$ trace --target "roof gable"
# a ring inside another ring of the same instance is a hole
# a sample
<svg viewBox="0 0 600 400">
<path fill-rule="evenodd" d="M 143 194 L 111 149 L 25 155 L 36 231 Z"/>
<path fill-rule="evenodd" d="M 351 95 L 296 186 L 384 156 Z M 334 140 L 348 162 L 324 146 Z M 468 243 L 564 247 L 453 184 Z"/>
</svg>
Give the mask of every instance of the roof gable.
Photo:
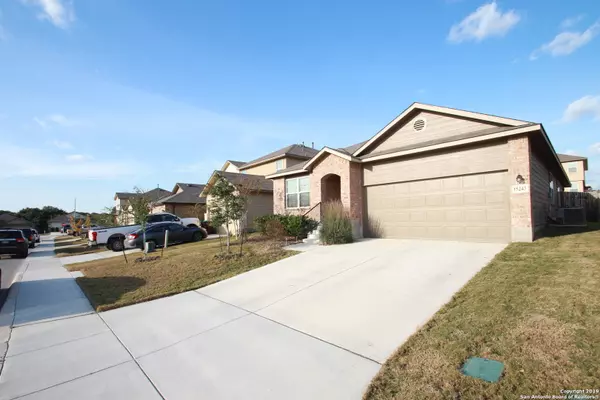
<svg viewBox="0 0 600 400">
<path fill-rule="evenodd" d="M 302 159 L 309 159 L 318 153 L 318 150 L 310 147 L 307 147 L 302 144 L 293 144 L 280 149 L 275 151 L 251 161 L 239 167 L 240 170 L 244 170 L 261 164 L 281 158 L 286 157 L 290 157 Z"/>
<path fill-rule="evenodd" d="M 519 126 L 532 123 L 531 122 L 501 117 L 485 114 L 468 111 L 419 103 L 414 103 L 405 110 L 370 139 L 365 142 L 353 152 L 353 156 L 357 157 L 365 153 L 370 149 L 379 145 L 384 141 L 386 137 L 396 132 L 411 121 L 420 113 L 427 113 L 428 115 L 441 116 L 447 118 L 454 118 L 458 121 L 468 121 L 467 125 L 471 124 L 472 126 L 465 129 L 470 130 L 484 129 L 482 127 L 515 126 Z M 378 150 L 385 150 L 385 147 Z"/>
</svg>

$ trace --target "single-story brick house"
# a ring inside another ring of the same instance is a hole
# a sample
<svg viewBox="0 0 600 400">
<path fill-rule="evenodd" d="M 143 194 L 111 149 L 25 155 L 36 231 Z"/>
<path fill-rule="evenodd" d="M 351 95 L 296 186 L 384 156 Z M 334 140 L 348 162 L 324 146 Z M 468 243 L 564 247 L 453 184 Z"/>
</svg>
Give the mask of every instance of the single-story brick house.
<svg viewBox="0 0 600 400">
<path fill-rule="evenodd" d="M 190 217 L 199 217 L 201 220 L 205 212 L 206 198 L 200 196 L 206 185 L 202 184 L 184 183 L 176 183 L 171 193 L 163 197 L 152 203 L 152 213 L 165 212 L 171 213 L 183 218 Z"/>
<path fill-rule="evenodd" d="M 311 159 L 267 176 L 273 183 L 274 213 L 307 214 L 319 219 L 323 202 L 338 200 L 348 209 L 353 222 L 355 237 L 373 235 L 371 227 L 378 225 L 378 235 L 391 238 L 415 238 L 497 242 L 532 241 L 538 232 L 557 211 L 559 198 L 556 193 L 571 184 L 542 125 L 538 123 L 431 105 L 414 103 L 368 140 L 345 148 L 324 147 Z"/>
</svg>

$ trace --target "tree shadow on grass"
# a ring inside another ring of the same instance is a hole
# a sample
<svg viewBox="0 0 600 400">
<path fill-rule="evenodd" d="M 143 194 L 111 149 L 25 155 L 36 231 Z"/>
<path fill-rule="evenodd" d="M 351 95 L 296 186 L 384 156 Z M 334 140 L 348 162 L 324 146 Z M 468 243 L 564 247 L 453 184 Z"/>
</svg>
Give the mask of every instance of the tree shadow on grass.
<svg viewBox="0 0 600 400">
<path fill-rule="evenodd" d="M 85 277 L 78 277 L 76 280 L 82 290 L 94 308 L 98 311 L 114 308 L 115 303 L 119 302 L 123 295 L 135 291 L 146 284 L 146 280 L 141 278 L 129 276 L 99 277 Z"/>
</svg>

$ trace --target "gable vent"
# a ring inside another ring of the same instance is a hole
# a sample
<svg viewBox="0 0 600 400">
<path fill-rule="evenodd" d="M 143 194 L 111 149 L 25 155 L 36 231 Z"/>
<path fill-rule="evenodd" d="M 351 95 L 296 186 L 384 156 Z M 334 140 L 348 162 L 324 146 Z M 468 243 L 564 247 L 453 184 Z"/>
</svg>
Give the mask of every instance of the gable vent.
<svg viewBox="0 0 600 400">
<path fill-rule="evenodd" d="M 414 121 L 413 125 L 413 129 L 416 131 L 421 131 L 425 129 L 426 125 L 426 121 L 423 119 L 418 119 Z"/>
</svg>

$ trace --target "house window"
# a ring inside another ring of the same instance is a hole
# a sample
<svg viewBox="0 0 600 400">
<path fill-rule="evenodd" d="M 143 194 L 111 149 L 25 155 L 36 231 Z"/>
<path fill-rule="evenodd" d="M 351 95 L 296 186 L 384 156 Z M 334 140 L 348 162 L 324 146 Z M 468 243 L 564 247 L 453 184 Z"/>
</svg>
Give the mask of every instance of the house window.
<svg viewBox="0 0 600 400">
<path fill-rule="evenodd" d="M 284 169 L 284 160 L 282 159 L 278 159 L 280 160 L 276 160 L 275 167 L 277 172 L 278 171 Z"/>
<path fill-rule="evenodd" d="M 288 179 L 285 181 L 286 203 L 286 208 L 310 207 L 310 186 L 309 177 L 301 177 L 299 178 Z"/>
<path fill-rule="evenodd" d="M 577 164 L 575 163 L 569 163 L 568 166 L 568 172 L 571 173 L 576 173 L 577 171 Z"/>
</svg>

